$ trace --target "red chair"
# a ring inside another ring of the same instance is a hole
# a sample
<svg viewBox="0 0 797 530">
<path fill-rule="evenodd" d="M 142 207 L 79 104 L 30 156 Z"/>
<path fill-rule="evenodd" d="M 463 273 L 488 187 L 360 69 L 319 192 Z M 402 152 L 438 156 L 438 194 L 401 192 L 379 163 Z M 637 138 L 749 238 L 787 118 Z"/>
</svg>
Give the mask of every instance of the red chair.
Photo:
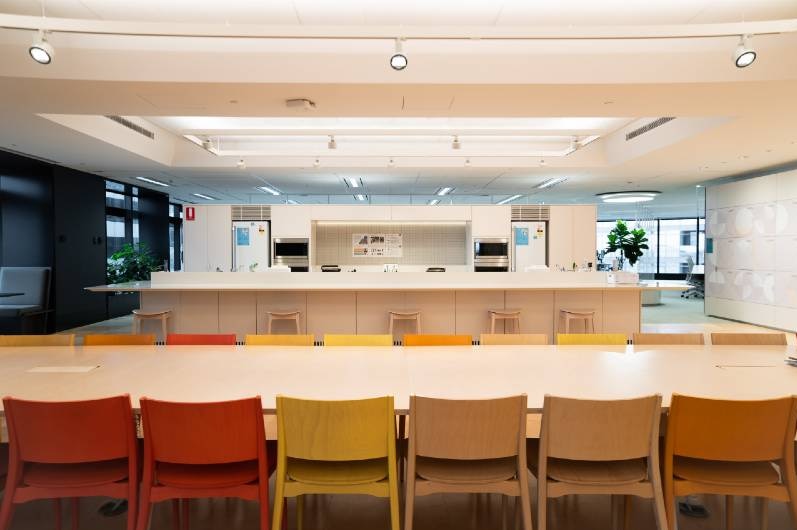
<svg viewBox="0 0 797 530">
<path fill-rule="evenodd" d="M 236 345 L 236 334 L 167 334 L 166 345 Z"/>
<path fill-rule="evenodd" d="M 136 434 L 129 395 L 94 400 L 67 402 L 49 402 L 27 401 L 7 397 L 3 399 L 9 435 L 9 462 L 6 489 L 0 510 L 0 530 L 9 529 L 15 505 L 39 499 L 55 499 L 56 527 L 60 529 L 60 498 L 72 498 L 72 527 L 76 530 L 78 523 L 78 498 L 101 496 L 127 500 L 130 507 L 127 518 L 127 530 L 135 529 L 138 479 Z"/>
<path fill-rule="evenodd" d="M 179 523 L 178 499 L 185 500 L 182 507 L 182 529 L 188 530 L 188 498 L 236 497 L 260 502 L 260 530 L 269 530 L 269 503 L 268 480 L 277 463 L 270 465 L 267 455 L 261 399 L 256 397 L 236 401 L 205 403 L 179 403 L 158 401 L 145 398 L 140 399 L 144 433 L 144 460 L 141 499 L 138 518 L 138 530 L 146 530 L 150 515 L 152 503 L 172 500 L 175 529 Z"/>
</svg>

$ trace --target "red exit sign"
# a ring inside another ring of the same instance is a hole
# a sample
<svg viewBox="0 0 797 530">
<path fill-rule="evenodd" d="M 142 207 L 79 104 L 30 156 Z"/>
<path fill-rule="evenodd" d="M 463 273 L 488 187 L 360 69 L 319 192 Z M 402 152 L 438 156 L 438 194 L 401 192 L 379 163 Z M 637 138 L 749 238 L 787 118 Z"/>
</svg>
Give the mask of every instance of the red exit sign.
<svg viewBox="0 0 797 530">
<path fill-rule="evenodd" d="M 193 207 L 186 207 L 185 210 L 185 217 L 186 221 L 194 221 L 195 219 L 195 208 Z"/>
</svg>

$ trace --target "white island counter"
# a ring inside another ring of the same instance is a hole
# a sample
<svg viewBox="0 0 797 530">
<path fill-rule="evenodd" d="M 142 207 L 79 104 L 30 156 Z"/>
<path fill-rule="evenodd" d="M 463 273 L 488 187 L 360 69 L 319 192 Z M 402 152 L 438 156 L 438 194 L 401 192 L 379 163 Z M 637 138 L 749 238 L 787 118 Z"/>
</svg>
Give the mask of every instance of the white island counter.
<svg viewBox="0 0 797 530">
<path fill-rule="evenodd" d="M 646 290 L 683 290 L 686 286 L 679 284 L 608 284 L 605 273 L 592 272 L 475 273 L 469 272 L 419 273 L 406 272 L 386 273 L 363 272 L 351 273 L 289 273 L 275 272 L 253 273 L 153 273 L 151 282 L 136 282 L 125 284 L 89 287 L 91 291 L 136 291 L 141 293 L 141 307 L 146 310 L 170 309 L 173 313 L 169 326 L 172 331 L 184 333 L 235 333 L 241 338 L 248 333 L 265 333 L 267 312 L 273 310 L 300 310 L 302 332 L 314 334 L 319 341 L 325 333 L 367 334 L 388 332 L 388 310 L 421 310 L 423 333 L 470 334 L 477 340 L 481 333 L 489 332 L 488 309 L 516 308 L 521 310 L 521 333 L 547 333 L 551 339 L 559 329 L 559 309 L 595 309 L 595 332 L 637 333 L 640 328 L 641 291 Z M 396 330 L 396 339 L 409 329 L 399 326 Z M 157 325 L 145 330 L 155 332 Z"/>
</svg>

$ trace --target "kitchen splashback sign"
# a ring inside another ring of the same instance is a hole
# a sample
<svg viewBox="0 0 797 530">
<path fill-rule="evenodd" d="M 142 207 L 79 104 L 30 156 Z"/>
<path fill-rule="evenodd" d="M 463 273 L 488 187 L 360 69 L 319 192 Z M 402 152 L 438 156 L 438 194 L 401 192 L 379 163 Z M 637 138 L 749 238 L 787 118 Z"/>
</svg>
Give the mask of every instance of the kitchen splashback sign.
<svg viewBox="0 0 797 530">
<path fill-rule="evenodd" d="M 402 234 L 361 234 L 352 234 L 352 257 L 390 257 L 399 258 L 403 256 L 403 238 Z"/>
</svg>

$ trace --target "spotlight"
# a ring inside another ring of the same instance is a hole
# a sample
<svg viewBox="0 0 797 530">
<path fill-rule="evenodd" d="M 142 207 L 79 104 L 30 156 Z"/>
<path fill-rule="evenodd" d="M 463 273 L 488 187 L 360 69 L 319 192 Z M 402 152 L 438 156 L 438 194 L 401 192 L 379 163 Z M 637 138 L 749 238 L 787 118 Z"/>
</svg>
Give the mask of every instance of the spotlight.
<svg viewBox="0 0 797 530">
<path fill-rule="evenodd" d="M 30 56 L 39 64 L 50 64 L 54 58 L 54 49 L 51 44 L 47 41 L 45 31 L 40 30 L 29 49 Z"/>
<path fill-rule="evenodd" d="M 395 53 L 391 56 L 390 61 L 390 66 L 395 70 L 400 71 L 406 68 L 408 64 L 408 58 L 403 54 L 402 45 L 402 39 L 395 39 Z"/>
<path fill-rule="evenodd" d="M 387 164 L 388 167 L 395 167 L 395 163 L 394 159 L 390 158 Z"/>
<path fill-rule="evenodd" d="M 452 143 L 452 149 L 457 150 L 461 149 L 461 144 L 459 139 L 458 136 L 455 135 L 453 140 Z"/>
<path fill-rule="evenodd" d="M 320 159 L 315 159 L 313 163 L 313 166 L 317 168 L 320 167 L 321 164 Z"/>
<path fill-rule="evenodd" d="M 247 167 L 245 162 L 244 159 L 240 159 L 236 164 L 237 168 L 243 170 Z"/>
<path fill-rule="evenodd" d="M 471 165 L 471 161 L 470 159 L 466 159 L 464 163 L 465 168 L 466 167 L 470 167 Z"/>
<path fill-rule="evenodd" d="M 749 47 L 748 43 L 749 35 L 742 35 L 739 44 L 734 53 L 734 60 L 736 68 L 744 68 L 752 64 L 756 58 L 756 53 L 753 49 Z"/>
<path fill-rule="evenodd" d="M 330 134 L 328 144 L 328 149 L 333 150 L 337 149 L 337 146 L 335 138 L 332 134 L 331 136 Z"/>
</svg>

